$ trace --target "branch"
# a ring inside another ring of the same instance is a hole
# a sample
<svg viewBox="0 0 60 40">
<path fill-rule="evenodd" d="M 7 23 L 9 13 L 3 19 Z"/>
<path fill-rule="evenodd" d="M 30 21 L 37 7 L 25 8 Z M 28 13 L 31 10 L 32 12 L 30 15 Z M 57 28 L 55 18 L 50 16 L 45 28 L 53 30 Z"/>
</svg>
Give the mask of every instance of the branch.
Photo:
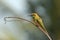
<svg viewBox="0 0 60 40">
<path fill-rule="evenodd" d="M 5 25 L 7 20 L 5 19 L 10 18 L 14 18 L 22 20 L 27 21 L 33 24 L 34 25 L 35 25 L 34 22 L 29 21 L 25 19 L 18 17 L 4 17 Z"/>
<path fill-rule="evenodd" d="M 53 40 L 52 39 L 49 35 L 48 32 L 43 29 L 40 25 L 41 24 L 37 24 L 39 23 L 33 21 L 33 22 L 27 20 L 22 18 L 16 17 L 4 17 L 5 25 L 7 20 L 5 19 L 10 18 L 14 18 L 27 21 L 38 27 L 49 39 L 49 40 Z"/>
</svg>

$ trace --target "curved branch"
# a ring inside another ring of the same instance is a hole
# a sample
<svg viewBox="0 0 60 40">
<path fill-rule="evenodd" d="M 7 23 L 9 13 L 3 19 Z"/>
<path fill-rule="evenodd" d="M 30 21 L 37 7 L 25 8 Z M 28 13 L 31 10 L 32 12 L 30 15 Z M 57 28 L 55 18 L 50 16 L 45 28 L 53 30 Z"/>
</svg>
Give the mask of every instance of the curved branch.
<svg viewBox="0 0 60 40">
<path fill-rule="evenodd" d="M 18 17 L 4 17 L 5 25 L 7 20 L 5 19 L 10 18 L 14 18 L 18 19 L 27 21 L 33 24 L 34 26 L 35 24 L 34 23 L 25 19 Z"/>
</svg>

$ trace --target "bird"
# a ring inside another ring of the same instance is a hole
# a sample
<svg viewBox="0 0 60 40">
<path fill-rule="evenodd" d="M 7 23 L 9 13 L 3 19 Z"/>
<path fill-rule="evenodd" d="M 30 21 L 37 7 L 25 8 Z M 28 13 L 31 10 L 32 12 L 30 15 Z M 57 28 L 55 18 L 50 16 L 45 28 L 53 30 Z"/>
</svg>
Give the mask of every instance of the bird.
<svg viewBox="0 0 60 40">
<path fill-rule="evenodd" d="M 33 13 L 29 16 L 32 16 L 34 24 L 43 32 L 44 32 L 45 35 L 51 40 L 53 39 L 49 36 L 49 35 L 46 28 L 45 28 L 42 18 L 39 14 L 35 12 L 36 13 Z"/>
</svg>

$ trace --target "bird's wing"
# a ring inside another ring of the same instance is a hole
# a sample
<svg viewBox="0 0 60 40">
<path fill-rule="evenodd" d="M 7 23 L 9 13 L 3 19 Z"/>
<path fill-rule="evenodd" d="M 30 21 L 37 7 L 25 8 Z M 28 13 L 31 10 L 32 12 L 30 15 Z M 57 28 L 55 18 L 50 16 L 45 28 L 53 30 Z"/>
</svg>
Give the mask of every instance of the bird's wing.
<svg viewBox="0 0 60 40">
<path fill-rule="evenodd" d="M 43 23 L 42 19 L 37 20 L 37 23 L 40 24 L 41 28 L 45 31 L 47 32 L 47 31 Z"/>
</svg>

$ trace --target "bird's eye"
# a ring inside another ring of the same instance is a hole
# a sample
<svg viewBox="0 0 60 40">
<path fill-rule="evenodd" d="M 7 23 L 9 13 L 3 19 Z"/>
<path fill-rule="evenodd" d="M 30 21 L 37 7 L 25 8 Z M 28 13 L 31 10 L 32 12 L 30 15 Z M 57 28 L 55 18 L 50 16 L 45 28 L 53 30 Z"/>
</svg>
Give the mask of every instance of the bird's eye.
<svg viewBox="0 0 60 40">
<path fill-rule="evenodd" d="M 32 15 L 35 16 L 35 14 Z"/>
</svg>

